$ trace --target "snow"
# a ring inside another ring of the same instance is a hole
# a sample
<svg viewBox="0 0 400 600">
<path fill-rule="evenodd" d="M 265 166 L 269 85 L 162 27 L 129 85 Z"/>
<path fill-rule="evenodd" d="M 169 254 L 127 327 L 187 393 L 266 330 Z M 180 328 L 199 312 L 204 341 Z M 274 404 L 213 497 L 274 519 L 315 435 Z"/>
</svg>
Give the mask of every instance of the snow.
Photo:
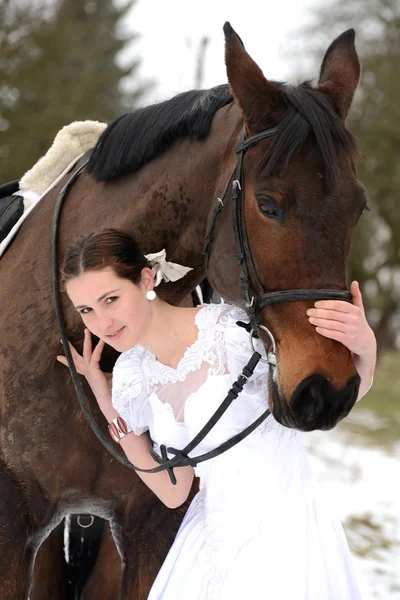
<svg viewBox="0 0 400 600">
<path fill-rule="evenodd" d="M 315 432 L 303 435 L 313 469 L 317 476 L 327 500 L 334 508 L 343 522 L 349 543 L 355 557 L 355 562 L 363 594 L 363 600 L 400 600 L 400 495 L 397 490 L 400 479 L 400 442 L 390 454 L 381 449 L 358 444 L 355 436 L 340 430 L 334 430 L 330 432 Z M 357 420 L 361 419 L 370 426 L 376 427 L 376 416 L 358 413 Z"/>
</svg>

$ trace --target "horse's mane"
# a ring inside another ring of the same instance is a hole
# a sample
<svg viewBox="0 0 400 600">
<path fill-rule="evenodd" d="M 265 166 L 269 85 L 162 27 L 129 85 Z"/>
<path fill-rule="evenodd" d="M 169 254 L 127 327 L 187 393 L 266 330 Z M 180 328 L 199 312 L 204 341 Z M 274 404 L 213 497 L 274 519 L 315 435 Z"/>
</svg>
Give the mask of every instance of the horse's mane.
<svg viewBox="0 0 400 600">
<path fill-rule="evenodd" d="M 110 123 L 99 139 L 92 153 L 87 169 L 100 181 L 110 181 L 138 170 L 154 158 L 162 154 L 177 140 L 186 138 L 200 140 L 205 138 L 209 133 L 212 119 L 217 110 L 233 101 L 227 85 L 222 85 L 206 90 L 193 90 L 182 93 L 166 101 L 138 109 L 134 112 L 122 115 Z"/>
<path fill-rule="evenodd" d="M 110 123 L 99 139 L 93 151 L 87 169 L 100 181 L 111 181 L 136 171 L 164 152 L 177 140 L 186 138 L 198 140 L 204 139 L 209 133 L 212 119 L 217 110 L 233 101 L 227 85 L 222 85 L 206 90 L 194 90 L 182 93 L 166 101 L 139 109 L 134 112 L 122 115 Z M 289 109 L 277 127 L 277 133 L 274 137 L 262 167 L 266 169 L 265 174 L 279 174 L 284 172 L 307 138 L 311 134 L 316 142 L 323 160 L 326 185 L 330 188 L 336 184 L 338 169 L 338 150 L 342 148 L 356 157 L 357 148 L 354 138 L 346 129 L 343 122 L 336 112 L 329 96 L 313 88 L 309 82 L 305 82 L 296 87 L 284 83 L 274 82 L 280 87 L 283 99 Z"/>
<path fill-rule="evenodd" d="M 326 186 L 331 189 L 336 184 L 338 173 L 338 150 L 342 149 L 350 153 L 353 159 L 358 155 L 357 145 L 354 138 L 345 127 L 343 121 L 336 112 L 331 98 L 325 94 L 312 87 L 310 82 L 304 82 L 296 87 L 283 83 L 278 83 L 288 109 L 284 117 L 277 127 L 277 131 L 263 164 L 266 176 L 275 173 L 280 174 L 284 172 L 307 138 L 311 134 L 316 142 L 323 161 Z"/>
</svg>

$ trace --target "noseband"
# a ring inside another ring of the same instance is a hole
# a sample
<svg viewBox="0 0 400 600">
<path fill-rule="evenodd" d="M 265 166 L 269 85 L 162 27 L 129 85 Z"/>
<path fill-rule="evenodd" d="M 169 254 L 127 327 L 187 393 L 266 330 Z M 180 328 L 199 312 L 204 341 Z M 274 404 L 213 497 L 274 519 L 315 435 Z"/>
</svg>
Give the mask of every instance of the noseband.
<svg viewBox="0 0 400 600">
<path fill-rule="evenodd" d="M 218 218 L 225 204 L 225 198 L 231 184 L 232 218 L 233 230 L 236 252 L 236 257 L 240 270 L 240 281 L 245 304 L 251 325 L 250 338 L 252 343 L 252 335 L 257 333 L 260 328 L 265 331 L 270 338 L 272 347 L 268 353 L 268 361 L 272 367 L 276 365 L 275 341 L 271 331 L 261 324 L 261 311 L 265 306 L 283 302 L 326 299 L 334 299 L 351 302 L 352 297 L 350 292 L 327 289 L 297 289 L 272 292 L 266 292 L 255 267 L 250 249 L 244 216 L 243 161 L 246 150 L 256 145 L 261 141 L 273 137 L 277 132 L 277 128 L 272 128 L 244 139 L 244 128 L 241 133 L 240 140 L 235 149 L 237 155 L 236 166 L 225 186 L 222 195 L 218 198 L 211 215 L 203 249 L 205 260 L 206 273 L 208 275 L 211 245 Z M 252 291 L 252 284 L 256 292 Z"/>
</svg>

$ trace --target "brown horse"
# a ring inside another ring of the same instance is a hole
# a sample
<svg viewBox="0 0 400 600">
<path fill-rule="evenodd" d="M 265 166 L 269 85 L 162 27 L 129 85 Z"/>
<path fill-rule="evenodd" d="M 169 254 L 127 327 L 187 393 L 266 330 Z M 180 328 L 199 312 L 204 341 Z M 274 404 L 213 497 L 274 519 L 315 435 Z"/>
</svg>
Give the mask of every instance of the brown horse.
<svg viewBox="0 0 400 600">
<path fill-rule="evenodd" d="M 117 119 L 103 134 L 91 156 L 89 165 L 73 185 L 62 212 L 59 244 L 61 256 L 75 237 L 105 225 L 133 230 L 145 253 L 166 248 L 169 259 L 194 269 L 176 284 L 164 284 L 163 297 L 175 303 L 188 294 L 205 276 L 203 244 L 212 209 L 218 204 L 222 205 L 210 248 L 208 275 L 214 289 L 227 300 L 243 305 L 232 225 L 230 190 L 219 200 L 236 164 L 235 146 L 244 127 L 245 138 L 272 129 L 269 137 L 262 137 L 244 153 L 242 185 L 244 200 L 242 222 L 248 237 L 247 266 L 250 255 L 255 271 L 250 274 L 250 294 L 258 294 L 256 277 L 268 293 L 296 289 L 345 290 L 345 267 L 353 230 L 365 205 L 364 193 L 356 177 L 354 143 L 344 124 L 359 79 L 360 67 L 354 44 L 354 31 L 345 32 L 331 44 L 322 63 L 319 81 L 314 89 L 308 83 L 295 87 L 268 81 L 245 50 L 237 34 L 225 24 L 226 62 L 229 85 L 206 91 L 193 91 Z M 2 600 L 27 599 L 36 551 L 66 513 L 91 513 L 109 520 L 123 563 L 121 599 L 145 599 L 186 508 L 172 511 L 161 505 L 139 479 L 104 450 L 90 430 L 77 403 L 67 370 L 54 360 L 60 349 L 52 302 L 50 276 L 50 230 L 57 188 L 40 202 L 1 261 L 0 470 L 0 595 Z M 269 381 L 269 405 L 276 418 L 288 426 L 306 430 L 331 427 L 351 409 L 358 391 L 358 378 L 349 352 L 340 344 L 316 334 L 306 317 L 306 309 L 313 303 L 299 295 L 290 301 L 264 305 L 259 318 L 275 338 L 278 365 Z M 70 339 L 79 348 L 82 342 L 82 325 L 66 299 L 63 308 Z M 106 431 L 106 424 L 86 388 L 94 414 Z M 116 357 L 110 352 L 103 365 L 110 370 Z"/>
</svg>

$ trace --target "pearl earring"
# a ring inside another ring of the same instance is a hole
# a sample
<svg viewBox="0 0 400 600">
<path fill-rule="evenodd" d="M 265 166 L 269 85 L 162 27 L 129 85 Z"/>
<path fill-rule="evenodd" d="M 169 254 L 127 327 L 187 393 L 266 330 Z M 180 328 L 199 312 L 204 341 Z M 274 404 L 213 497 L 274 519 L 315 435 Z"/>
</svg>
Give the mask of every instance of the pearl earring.
<svg viewBox="0 0 400 600">
<path fill-rule="evenodd" d="M 153 301 L 156 297 L 156 294 L 154 290 L 148 290 L 146 293 L 146 297 L 149 301 Z"/>
</svg>

